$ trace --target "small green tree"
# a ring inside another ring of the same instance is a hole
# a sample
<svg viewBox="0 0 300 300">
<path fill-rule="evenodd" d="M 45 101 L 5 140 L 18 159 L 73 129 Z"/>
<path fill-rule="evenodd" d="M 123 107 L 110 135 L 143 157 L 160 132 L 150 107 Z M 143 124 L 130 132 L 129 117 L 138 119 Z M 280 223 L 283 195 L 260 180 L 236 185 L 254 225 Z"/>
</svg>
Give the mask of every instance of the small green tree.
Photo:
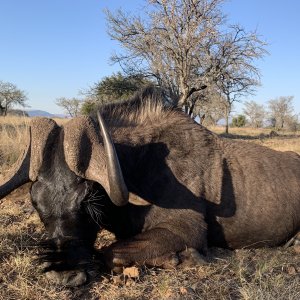
<svg viewBox="0 0 300 300">
<path fill-rule="evenodd" d="M 92 114 L 90 113 L 95 110 L 97 106 L 96 102 L 92 100 L 87 99 L 86 101 L 85 99 L 81 107 L 81 114 L 86 115 Z"/>
<path fill-rule="evenodd" d="M 11 107 L 15 105 L 19 105 L 25 107 L 27 98 L 24 91 L 21 90 L 17 88 L 17 86 L 9 82 L 6 82 L 0 81 L 0 115 L 2 115 L 6 116 L 8 111 Z"/>
<path fill-rule="evenodd" d="M 143 87 L 147 86 L 152 84 L 152 82 L 146 79 L 140 75 L 127 76 L 122 74 L 119 72 L 110 76 L 104 77 L 100 82 L 96 83 L 94 87 L 92 87 L 90 93 L 96 100 L 102 104 L 104 103 L 122 100 L 127 99 L 133 95 L 137 91 Z"/>
<path fill-rule="evenodd" d="M 232 121 L 232 126 L 235 127 L 244 127 L 246 123 L 246 117 L 243 115 L 238 115 L 238 116 L 233 118 Z"/>
<path fill-rule="evenodd" d="M 83 102 L 81 109 L 81 114 L 89 114 L 99 106 L 109 103 L 120 101 L 130 98 L 137 91 L 147 86 L 153 85 L 153 82 L 145 78 L 141 75 L 127 76 L 122 74 L 119 72 L 110 76 L 105 77 L 88 90 L 80 93 L 86 96 Z"/>
<path fill-rule="evenodd" d="M 288 130 L 296 133 L 300 128 L 299 117 L 298 115 L 292 115 L 294 116 L 290 116 L 286 119 L 286 123 L 285 125 L 287 129 Z"/>
</svg>

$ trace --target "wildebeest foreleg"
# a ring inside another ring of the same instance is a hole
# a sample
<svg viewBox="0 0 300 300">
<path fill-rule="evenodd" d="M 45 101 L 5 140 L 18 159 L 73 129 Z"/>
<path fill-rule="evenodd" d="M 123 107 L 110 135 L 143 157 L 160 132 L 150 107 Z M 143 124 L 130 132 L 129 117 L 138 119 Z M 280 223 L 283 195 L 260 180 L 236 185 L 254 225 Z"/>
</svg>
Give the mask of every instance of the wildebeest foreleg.
<svg viewBox="0 0 300 300">
<path fill-rule="evenodd" d="M 164 228 L 155 228 L 136 235 L 134 238 L 115 242 L 104 250 L 104 254 L 107 265 L 112 269 L 116 267 L 125 266 L 129 266 L 134 264 L 141 265 L 158 266 L 166 268 L 174 267 L 180 263 L 179 259 L 176 254 L 177 252 L 182 251 L 187 247 L 183 239 L 169 230 Z"/>
</svg>

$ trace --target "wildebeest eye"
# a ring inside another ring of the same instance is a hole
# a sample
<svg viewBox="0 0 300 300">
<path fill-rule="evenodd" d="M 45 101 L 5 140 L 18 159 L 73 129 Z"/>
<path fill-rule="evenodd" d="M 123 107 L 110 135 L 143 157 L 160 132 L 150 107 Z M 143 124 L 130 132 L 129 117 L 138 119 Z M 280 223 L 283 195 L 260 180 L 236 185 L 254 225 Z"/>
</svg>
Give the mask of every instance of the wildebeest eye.
<svg viewBox="0 0 300 300">
<path fill-rule="evenodd" d="M 78 183 L 79 184 L 84 182 L 84 179 L 80 177 L 76 177 L 76 183 Z"/>
</svg>

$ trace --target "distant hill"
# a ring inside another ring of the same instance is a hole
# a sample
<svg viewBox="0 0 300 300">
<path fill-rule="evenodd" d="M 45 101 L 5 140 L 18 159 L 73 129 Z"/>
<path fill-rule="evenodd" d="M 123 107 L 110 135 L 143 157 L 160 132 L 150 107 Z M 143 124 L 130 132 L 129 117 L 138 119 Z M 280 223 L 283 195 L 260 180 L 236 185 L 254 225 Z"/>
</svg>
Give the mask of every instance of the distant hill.
<svg viewBox="0 0 300 300">
<path fill-rule="evenodd" d="M 20 117 L 24 116 L 28 117 L 29 116 L 27 112 L 23 110 L 19 109 L 11 109 L 7 111 L 7 115 L 10 116 L 18 116 Z"/>
<path fill-rule="evenodd" d="M 40 110 L 26 110 L 26 111 L 30 118 L 31 117 L 42 117 L 55 118 L 53 117 L 65 118 L 66 116 L 62 114 L 52 114 L 46 111 Z"/>
</svg>

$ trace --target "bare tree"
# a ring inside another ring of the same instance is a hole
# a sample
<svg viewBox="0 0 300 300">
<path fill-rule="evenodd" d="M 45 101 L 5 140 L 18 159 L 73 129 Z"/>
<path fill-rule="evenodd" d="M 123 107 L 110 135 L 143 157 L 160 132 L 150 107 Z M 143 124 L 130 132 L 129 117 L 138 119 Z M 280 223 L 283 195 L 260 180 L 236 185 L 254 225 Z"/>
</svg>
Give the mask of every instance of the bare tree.
<svg viewBox="0 0 300 300">
<path fill-rule="evenodd" d="M 266 116 L 266 112 L 264 106 L 259 104 L 252 100 L 250 101 L 246 101 L 244 104 L 245 108 L 244 106 L 243 112 L 246 116 L 249 122 L 250 126 L 255 127 L 253 128 L 258 128 L 263 126 L 263 123 Z"/>
<path fill-rule="evenodd" d="M 8 111 L 12 106 L 17 105 L 24 107 L 26 106 L 26 102 L 27 98 L 24 91 L 21 90 L 17 88 L 17 86 L 9 82 L 6 82 L 0 81 L 0 115 L 2 115 L 6 116 Z"/>
<path fill-rule="evenodd" d="M 299 129 L 300 131 L 299 115 L 291 115 L 293 116 L 289 116 L 286 120 L 285 125 L 287 129 L 296 133 Z"/>
<path fill-rule="evenodd" d="M 225 95 L 227 102 L 227 106 L 225 111 L 226 133 L 228 133 L 229 123 L 229 116 L 232 110 L 232 104 L 237 101 L 240 101 L 241 97 L 254 93 L 255 87 L 260 84 L 260 73 L 258 67 L 255 66 L 254 61 L 263 57 L 267 52 L 264 48 L 266 43 L 260 40 L 256 32 L 247 33 L 241 26 L 236 25 L 231 27 L 231 31 L 221 37 L 220 36 L 219 52 L 216 56 L 216 63 L 215 61 L 216 72 L 219 73 L 217 77 L 216 83 L 221 92 Z"/>
<path fill-rule="evenodd" d="M 293 111 L 294 113 L 293 102 L 292 104 L 294 96 L 282 96 L 275 99 L 272 99 L 268 101 L 268 106 L 270 118 L 271 120 L 272 118 L 274 127 L 278 130 L 283 129 L 287 120 L 294 116 Z"/>
<path fill-rule="evenodd" d="M 159 85 L 168 90 L 171 98 L 180 105 L 185 105 L 192 94 L 205 88 L 207 84 L 209 74 L 212 69 L 210 56 L 213 52 L 213 46 L 219 34 L 218 27 L 224 22 L 224 17 L 218 8 L 224 0 L 210 0 L 206 1 L 200 0 L 167 0 L 156 1 L 150 0 L 145 19 L 127 14 L 120 10 L 116 14 L 106 11 L 109 28 L 108 32 L 111 37 L 121 43 L 126 52 L 113 57 L 113 61 L 119 62 L 127 72 L 137 72 L 146 76 L 151 76 L 155 77 Z"/>
<path fill-rule="evenodd" d="M 146 15 L 143 19 L 137 16 L 133 16 L 120 10 L 114 14 L 107 10 L 108 32 L 110 36 L 121 44 L 125 52 L 114 56 L 113 61 L 119 63 L 126 72 L 135 72 L 156 78 L 158 84 L 167 90 L 170 98 L 174 100 L 175 105 L 184 106 L 186 112 L 191 115 L 195 106 L 195 101 L 206 87 L 218 83 L 218 87 L 228 99 L 226 110 L 228 117 L 231 110 L 232 103 L 259 81 L 252 76 L 258 75 L 258 70 L 252 64 L 253 60 L 262 56 L 264 43 L 260 41 L 256 33 L 247 33 L 238 26 L 229 27 L 225 33 L 225 18 L 220 8 L 224 0 L 149 0 L 145 10 Z M 197 97 L 193 96 L 198 93 Z"/>
<path fill-rule="evenodd" d="M 55 104 L 61 107 L 62 107 L 65 112 L 71 116 L 69 117 L 75 117 L 79 115 L 81 106 L 82 104 L 82 100 L 75 98 L 68 98 L 62 97 L 57 99 L 56 98 Z"/>
<path fill-rule="evenodd" d="M 194 119 L 199 118 L 199 123 L 208 126 L 213 126 L 217 125 L 218 121 L 225 117 L 224 113 L 227 105 L 227 102 L 224 96 L 217 90 L 215 86 L 209 86 L 204 92 L 200 93 L 194 93 L 189 101 L 191 102 L 194 106 L 191 106 L 192 114 L 190 111 L 190 116 L 194 118 Z"/>
</svg>

